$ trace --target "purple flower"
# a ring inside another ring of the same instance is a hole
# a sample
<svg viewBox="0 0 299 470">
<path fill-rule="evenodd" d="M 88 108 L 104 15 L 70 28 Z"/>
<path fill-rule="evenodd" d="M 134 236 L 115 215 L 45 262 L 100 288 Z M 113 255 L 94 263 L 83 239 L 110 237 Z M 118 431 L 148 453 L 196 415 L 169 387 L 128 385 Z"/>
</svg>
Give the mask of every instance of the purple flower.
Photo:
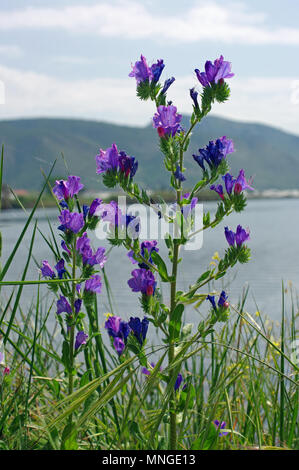
<svg viewBox="0 0 299 470">
<path fill-rule="evenodd" d="M 67 202 L 63 200 L 59 202 L 59 205 L 63 208 L 64 208 L 68 209 L 69 207 L 67 203 L 65 203 Z"/>
<path fill-rule="evenodd" d="M 137 217 L 130 215 L 132 214 L 127 214 L 125 218 L 126 224 L 127 234 L 131 239 L 135 239 L 139 236 L 141 228 L 140 223 L 140 218 L 139 216 Z"/>
<path fill-rule="evenodd" d="M 101 268 L 103 268 L 105 263 L 106 263 L 107 259 L 105 255 L 105 248 L 103 247 L 98 247 L 97 251 L 96 251 L 88 261 L 88 265 L 89 263 L 92 267 L 93 266 L 98 264 Z"/>
<path fill-rule="evenodd" d="M 225 292 L 226 291 L 222 291 L 219 297 L 218 303 L 218 307 L 228 308 L 229 304 L 227 301 L 228 296 L 227 295 Z"/>
<path fill-rule="evenodd" d="M 151 265 L 153 262 L 151 255 L 152 251 L 159 252 L 159 248 L 156 247 L 158 241 L 154 240 L 152 241 L 146 241 L 141 243 L 140 248 L 140 253 L 142 257 L 146 257 Z M 130 259 L 132 263 L 132 264 L 136 264 L 137 262 L 134 257 L 134 252 L 132 249 L 127 255 Z M 139 263 L 139 268 L 149 269 L 148 265 L 145 263 Z M 149 258 L 147 256 L 148 254 Z"/>
<path fill-rule="evenodd" d="M 105 328 L 106 328 L 109 335 L 110 336 L 114 338 L 119 337 L 123 339 L 126 341 L 130 331 L 130 329 L 127 322 L 124 322 L 120 317 L 116 316 L 110 316 L 105 323 Z"/>
<path fill-rule="evenodd" d="M 130 317 L 128 324 L 137 340 L 142 345 L 146 337 L 146 335 L 148 330 L 149 320 L 145 316 L 142 321 L 137 317 Z"/>
<path fill-rule="evenodd" d="M 64 265 L 64 260 L 62 259 L 60 259 L 58 263 L 55 266 L 55 268 L 57 271 L 59 279 L 62 279 L 63 275 L 66 271 Z"/>
<path fill-rule="evenodd" d="M 218 431 L 218 429 L 222 430 L 220 429 L 225 429 L 226 425 L 226 422 L 224 421 L 223 420 L 220 424 L 220 421 L 216 420 L 214 420 L 213 423 L 217 429 Z M 220 431 L 219 436 L 223 436 L 228 434 L 230 433 L 223 431 L 225 432 L 221 432 Z"/>
<path fill-rule="evenodd" d="M 174 136 L 179 129 L 182 116 L 181 114 L 177 114 L 177 108 L 171 105 L 167 106 L 160 105 L 157 109 L 157 114 L 156 112 L 153 118 L 153 126 L 159 130 L 159 129 L 163 131 L 164 135 L 170 135 Z"/>
<path fill-rule="evenodd" d="M 235 194 L 239 194 L 243 191 L 247 189 L 251 190 L 255 190 L 250 185 L 252 182 L 252 178 L 247 182 L 245 177 L 245 173 L 243 169 L 241 169 L 237 178 L 235 181 L 234 192 Z"/>
<path fill-rule="evenodd" d="M 235 236 L 234 232 L 228 229 L 228 227 L 225 227 L 225 236 L 227 241 L 230 246 L 233 246 L 235 241 Z"/>
<path fill-rule="evenodd" d="M 172 77 L 172 78 L 165 80 L 164 85 L 161 91 L 161 94 L 166 94 L 166 93 L 168 89 L 172 84 L 175 80 L 175 77 Z"/>
<path fill-rule="evenodd" d="M 158 60 L 157 59 L 157 63 L 155 63 L 150 67 L 152 75 L 152 79 L 154 82 L 158 82 L 165 66 L 162 59 Z"/>
<path fill-rule="evenodd" d="M 78 238 L 76 245 L 77 250 L 82 256 L 83 264 L 88 264 L 92 266 L 99 264 L 102 269 L 107 259 L 105 253 L 105 248 L 100 246 L 94 254 L 90 245 L 90 241 L 88 237 L 86 231 L 82 236 Z"/>
<path fill-rule="evenodd" d="M 76 285 L 76 290 L 79 295 L 80 295 L 81 288 L 81 284 L 80 283 Z"/>
<path fill-rule="evenodd" d="M 152 69 L 147 65 L 146 58 L 142 55 L 141 55 L 140 59 L 141 60 L 136 62 L 134 66 L 132 66 L 132 70 L 129 75 L 129 77 L 135 77 L 138 86 L 141 82 L 147 81 L 145 80 L 150 80 L 155 77 L 154 76 Z M 154 66 L 154 71 L 157 77 L 158 72 L 156 69 L 157 67 L 161 67 L 161 62 L 160 64 L 156 64 L 155 68 Z"/>
<path fill-rule="evenodd" d="M 227 138 L 226 136 L 223 136 L 219 139 L 217 139 L 221 142 L 222 146 L 222 152 L 224 156 L 224 158 L 229 154 L 233 153 L 235 151 L 234 146 L 234 144 L 232 140 Z"/>
<path fill-rule="evenodd" d="M 223 181 L 224 181 L 227 194 L 231 195 L 233 187 L 235 182 L 235 180 L 230 173 L 228 173 L 223 176 L 222 177 Z"/>
<path fill-rule="evenodd" d="M 198 109 L 199 108 L 198 99 L 198 92 L 194 89 L 196 88 L 192 88 L 191 90 L 190 88 L 190 96 L 193 101 L 195 109 Z"/>
<path fill-rule="evenodd" d="M 205 171 L 204 160 L 204 156 L 200 154 L 201 155 L 196 155 L 194 154 L 192 155 L 194 159 L 202 169 L 204 171 Z"/>
<path fill-rule="evenodd" d="M 136 269 L 132 271 L 132 278 L 128 280 L 128 284 L 130 288 L 131 288 L 133 292 L 141 292 L 147 295 L 153 295 L 155 290 L 156 282 L 153 273 L 147 269 L 142 268 L 140 269 Z"/>
<path fill-rule="evenodd" d="M 141 374 L 142 373 L 145 375 L 149 376 L 151 375 L 151 371 L 149 370 L 145 367 L 144 366 L 141 370 Z M 150 364 L 153 370 L 155 368 L 156 364 L 152 362 Z M 162 368 L 162 367 L 160 367 L 160 371 L 164 370 Z"/>
<path fill-rule="evenodd" d="M 80 311 L 82 303 L 82 299 L 77 299 L 74 303 L 75 312 L 77 315 Z"/>
<path fill-rule="evenodd" d="M 134 177 L 138 168 L 138 163 L 139 162 L 135 161 L 135 157 L 128 156 L 125 152 L 121 151 L 119 155 L 119 164 L 120 170 L 124 173 L 126 177 L 130 176 L 130 179 Z"/>
<path fill-rule="evenodd" d="M 196 76 L 203 87 L 207 87 L 214 83 L 216 84 L 220 81 L 222 81 L 226 78 L 230 78 L 235 75 L 231 72 L 231 63 L 224 60 L 223 56 L 221 54 L 220 58 L 215 60 L 214 64 L 210 61 L 205 62 L 205 72 L 200 72 L 199 69 L 195 69 Z"/>
<path fill-rule="evenodd" d="M 75 350 L 77 350 L 81 345 L 86 344 L 86 342 L 88 338 L 88 334 L 85 334 L 83 330 L 82 330 L 77 333 L 75 343 Z"/>
<path fill-rule="evenodd" d="M 98 208 L 102 203 L 103 201 L 101 199 L 97 198 L 95 199 L 94 199 L 90 206 L 89 211 L 89 216 L 91 216 L 95 215 L 95 213 Z"/>
<path fill-rule="evenodd" d="M 121 355 L 125 347 L 126 342 L 128 336 L 130 332 L 130 328 L 127 322 L 125 322 L 119 317 L 115 316 L 111 316 L 105 323 L 105 327 L 110 337 L 114 339 L 113 343 L 114 347 L 119 355 Z"/>
<path fill-rule="evenodd" d="M 113 345 L 116 351 L 119 356 L 122 354 L 125 347 L 125 343 L 124 342 L 121 338 L 117 337 L 115 337 L 113 341 Z"/>
<path fill-rule="evenodd" d="M 82 207 L 83 216 L 84 220 L 85 220 L 88 214 L 89 210 L 89 206 L 84 204 Z"/>
<path fill-rule="evenodd" d="M 219 185 L 212 185 L 211 184 L 210 189 L 215 191 L 221 198 L 223 201 L 224 199 L 223 187 L 220 183 Z"/>
<path fill-rule="evenodd" d="M 64 240 L 61 241 L 61 246 L 64 251 L 68 253 L 68 255 L 71 255 L 71 252 L 67 246 Z"/>
<path fill-rule="evenodd" d="M 235 241 L 237 246 L 242 246 L 242 244 L 246 241 L 250 239 L 249 235 L 249 231 L 244 230 L 241 225 L 237 225 L 237 229 L 235 234 L 234 232 L 229 230 L 228 227 L 225 227 L 225 236 L 230 246 L 234 246 Z"/>
<path fill-rule="evenodd" d="M 198 201 L 198 198 L 194 196 L 189 204 L 182 205 L 184 206 L 181 208 L 181 212 L 183 213 L 185 219 L 187 219 L 190 214 L 194 209 Z M 182 196 L 182 200 L 188 200 L 190 196 L 190 193 L 187 193 Z M 175 205 L 175 211 L 177 206 L 178 205 Z"/>
<path fill-rule="evenodd" d="M 176 380 L 174 387 L 174 390 L 177 391 L 179 389 L 182 382 L 183 378 L 181 373 L 179 373 Z"/>
<path fill-rule="evenodd" d="M 83 228 L 84 224 L 84 218 L 82 213 L 75 213 L 77 212 L 72 213 L 67 209 L 63 210 L 62 209 L 60 216 L 58 217 L 61 223 L 59 227 L 59 229 L 63 231 L 68 230 L 73 231 L 71 232 L 77 233 Z"/>
<path fill-rule="evenodd" d="M 219 297 L 218 302 L 218 307 L 223 308 L 225 309 L 229 307 L 229 303 L 227 301 L 228 296 L 227 295 L 225 292 L 226 291 L 222 291 Z M 217 312 L 217 308 L 215 298 L 215 296 L 212 296 L 208 295 L 206 299 L 207 300 L 209 300 L 211 304 L 214 311 Z"/>
<path fill-rule="evenodd" d="M 101 293 L 102 284 L 101 281 L 101 277 L 98 275 L 92 275 L 91 278 L 86 281 L 85 286 L 85 291 L 95 293 Z"/>
<path fill-rule="evenodd" d="M 46 260 L 45 260 L 41 262 L 43 263 L 42 264 L 41 271 L 42 277 L 48 277 L 53 278 L 55 277 L 55 273 L 49 264 L 50 263 Z"/>
<path fill-rule="evenodd" d="M 194 160 L 199 164 L 205 172 L 204 162 L 208 163 L 210 168 L 217 168 L 220 164 L 222 160 L 226 158 L 226 156 L 234 151 L 233 141 L 224 136 L 214 141 L 210 141 L 208 145 L 203 149 L 199 149 L 199 155 L 193 155 Z"/>
<path fill-rule="evenodd" d="M 80 177 L 76 176 L 69 176 L 67 181 L 63 180 L 57 180 L 55 185 L 53 188 L 53 192 L 59 200 L 71 198 L 79 192 L 85 186 L 80 183 Z"/>
<path fill-rule="evenodd" d="M 122 215 L 121 211 L 118 207 L 117 203 L 114 201 L 112 201 L 108 204 L 102 204 L 97 210 L 96 215 L 100 216 L 101 217 L 103 221 L 109 222 L 114 226 L 119 226 L 119 223 L 120 225 L 122 219 Z"/>
<path fill-rule="evenodd" d="M 87 236 L 87 232 L 84 232 L 82 236 L 77 239 L 76 246 L 76 250 L 77 250 L 80 255 L 81 253 L 83 260 L 84 265 L 87 261 L 92 255 L 92 250 L 90 246 L 90 241 L 88 237 Z"/>
<path fill-rule="evenodd" d="M 68 301 L 64 296 L 60 296 L 60 298 L 57 302 L 57 312 L 56 312 L 58 315 L 62 313 L 72 314 L 72 310 L 71 306 Z"/>
<path fill-rule="evenodd" d="M 176 171 L 174 173 L 175 178 L 180 181 L 182 182 L 186 180 L 186 179 L 183 174 L 180 170 L 180 166 L 178 165 L 177 164 Z"/>
<path fill-rule="evenodd" d="M 141 256 L 147 258 L 147 254 L 149 257 L 148 259 L 149 263 L 153 264 L 153 261 L 151 255 L 154 252 L 159 252 L 159 248 L 157 248 L 157 241 L 155 240 L 151 240 L 153 241 L 145 241 L 141 243 L 141 251 L 140 249 Z M 140 263 L 138 267 L 148 269 L 148 266 L 144 263 Z"/>
<path fill-rule="evenodd" d="M 119 160 L 119 155 L 117 147 L 115 143 L 114 144 L 113 142 L 112 147 L 105 149 L 107 150 L 100 149 L 100 153 L 95 157 L 97 166 L 97 174 L 100 174 L 105 172 L 108 171 L 116 170 L 118 168 Z"/>
<path fill-rule="evenodd" d="M 235 239 L 237 246 L 242 246 L 243 243 L 250 239 L 249 235 L 249 231 L 247 231 L 244 229 L 243 229 L 241 225 L 238 225 L 237 228 L 235 236 Z"/>
<path fill-rule="evenodd" d="M 208 295 L 206 299 L 207 300 L 209 300 L 211 304 L 213 309 L 216 311 L 217 309 L 215 301 L 215 296 L 212 296 Z"/>
</svg>

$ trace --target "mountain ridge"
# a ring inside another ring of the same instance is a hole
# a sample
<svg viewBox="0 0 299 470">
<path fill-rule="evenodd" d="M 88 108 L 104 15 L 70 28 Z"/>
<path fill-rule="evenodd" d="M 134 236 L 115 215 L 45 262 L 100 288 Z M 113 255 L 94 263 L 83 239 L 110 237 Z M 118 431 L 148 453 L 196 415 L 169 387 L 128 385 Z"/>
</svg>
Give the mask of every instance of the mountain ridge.
<svg viewBox="0 0 299 470">
<path fill-rule="evenodd" d="M 85 119 L 67 118 L 22 118 L 18 119 L 0 121 L 0 143 L 4 145 L 5 164 L 4 181 L 15 188 L 30 189 L 40 189 L 43 179 L 40 170 L 41 166 L 46 173 L 55 159 L 63 153 L 72 174 L 78 174 L 88 189 L 103 189 L 101 178 L 96 175 L 94 158 L 100 147 L 107 149 L 114 141 L 120 150 L 124 150 L 129 154 L 135 156 L 139 162 L 139 167 L 135 178 L 142 186 L 156 190 L 168 188 L 169 176 L 164 167 L 157 134 L 150 123 L 144 127 L 127 126 Z M 185 161 L 187 181 L 184 183 L 186 188 L 190 187 L 201 177 L 201 170 L 192 158 L 192 153 L 197 153 L 198 149 L 207 145 L 208 141 L 225 135 L 234 140 L 236 152 L 228 157 L 234 176 L 240 168 L 244 168 L 246 175 L 254 177 L 254 185 L 258 190 L 271 189 L 298 189 L 299 159 L 299 137 L 285 131 L 263 124 L 241 122 L 214 116 L 209 116 L 201 122 L 194 132 Z M 53 175 L 61 177 L 67 173 L 62 158 L 59 158 Z M 189 117 L 183 116 L 182 127 L 187 127 Z M 158 169 L 152 162 L 159 163 Z M 155 179 L 151 176 L 155 171 Z"/>
</svg>

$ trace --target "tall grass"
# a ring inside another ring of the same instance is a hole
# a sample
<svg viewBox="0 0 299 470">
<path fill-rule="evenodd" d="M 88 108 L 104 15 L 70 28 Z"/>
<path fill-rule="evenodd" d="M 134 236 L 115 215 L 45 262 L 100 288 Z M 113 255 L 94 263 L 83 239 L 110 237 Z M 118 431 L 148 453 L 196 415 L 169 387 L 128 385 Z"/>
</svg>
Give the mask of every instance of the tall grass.
<svg viewBox="0 0 299 470">
<path fill-rule="evenodd" d="M 0 335 L 11 370 L 9 375 L 0 374 L 0 449 L 168 449 L 167 429 L 172 418 L 169 402 L 173 396 L 173 380 L 164 381 L 170 371 L 173 378 L 182 370 L 187 387 L 177 393 L 176 429 L 179 449 L 299 449 L 298 410 L 298 365 L 292 355 L 292 344 L 298 336 L 298 304 L 293 291 L 287 293 L 291 298 L 291 311 L 287 312 L 285 306 L 286 288 L 282 286 L 281 322 L 279 328 L 261 313 L 250 315 L 246 312 L 247 291 L 243 293 L 239 305 L 234 307 L 229 321 L 202 339 L 196 332 L 177 346 L 174 357 L 167 366 L 168 346 L 163 343 L 155 347 L 146 346 L 147 363 L 158 357 L 158 361 L 150 376 L 143 376 L 138 358 L 134 356 L 119 361 L 114 352 L 106 346 L 101 335 L 101 327 L 104 321 L 102 305 L 96 305 L 88 312 L 91 341 L 80 358 L 70 395 L 68 377 L 64 376 L 59 340 L 60 323 L 50 328 L 48 319 L 53 313 L 53 303 L 48 308 L 40 293 L 41 280 L 27 280 L 28 265 L 34 260 L 33 251 L 38 222 L 32 223 L 37 205 L 48 182 L 49 175 L 20 235 L 0 274 L 1 303 L 0 308 Z M 30 245 L 20 281 L 5 281 L 6 275 L 17 255 L 25 234 L 28 230 L 32 231 Z M 31 305 L 25 312 L 22 306 L 22 291 L 28 284 L 36 291 Z M 50 230 L 51 238 L 42 237 L 54 255 L 58 250 L 54 233 Z M 216 420 L 225 421 L 226 435 L 221 436 L 212 422 Z M 104 280 L 111 308 L 113 312 L 109 281 L 104 271 Z M 12 293 L 7 297 L 5 290 L 7 285 L 13 285 Z M 66 427 L 72 418 L 72 430 Z M 2 149 L 1 172 L 3 168 L 3 153 Z"/>
</svg>

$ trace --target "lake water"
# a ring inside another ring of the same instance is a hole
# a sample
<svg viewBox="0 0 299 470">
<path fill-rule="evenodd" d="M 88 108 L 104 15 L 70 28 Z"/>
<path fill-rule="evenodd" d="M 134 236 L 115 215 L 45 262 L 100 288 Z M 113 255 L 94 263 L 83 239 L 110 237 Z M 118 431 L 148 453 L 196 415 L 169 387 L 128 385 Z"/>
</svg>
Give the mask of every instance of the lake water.
<svg viewBox="0 0 299 470">
<path fill-rule="evenodd" d="M 245 286 L 250 285 L 249 295 L 246 307 L 247 311 L 254 313 L 258 309 L 273 319 L 279 319 L 281 312 L 281 283 L 291 281 L 295 289 L 299 287 L 299 199 L 276 199 L 274 200 L 250 200 L 244 213 L 231 215 L 215 229 L 204 231 L 203 246 L 200 250 L 183 252 L 184 260 L 179 266 L 179 280 L 178 285 L 180 289 L 187 289 L 207 268 L 215 251 L 221 255 L 227 246 L 224 234 L 224 226 L 227 225 L 234 230 L 239 223 L 250 228 L 251 238 L 249 245 L 252 251 L 252 260 L 246 265 L 238 265 L 232 269 L 224 280 L 215 285 L 220 289 L 223 283 L 229 295 L 230 302 L 236 305 Z M 138 294 L 132 293 L 127 285 L 127 281 L 133 268 L 123 248 L 113 248 L 106 264 L 106 270 L 113 293 L 114 312 L 125 318 L 141 314 L 138 298 Z M 21 210 L 3 211 L 0 215 L 0 228 L 3 240 L 2 265 L 10 254 L 27 218 Z M 25 264 L 33 228 L 33 224 L 28 230 L 5 280 L 19 280 Z M 56 234 L 57 220 L 57 210 L 37 210 L 38 227 L 45 235 L 50 234 L 46 216 L 50 218 L 52 226 Z M 34 257 L 39 263 L 44 259 L 48 259 L 53 266 L 54 261 L 45 242 L 37 232 L 34 250 Z M 29 304 L 36 293 L 36 286 L 27 286 L 22 290 L 23 307 Z M 38 280 L 38 270 L 32 258 L 27 276 L 28 280 Z M 100 313 L 110 311 L 105 291 L 99 298 L 101 302 Z M 188 321 L 196 321 L 199 313 L 188 310 Z M 204 209 L 213 212 L 216 206 L 214 202 L 204 203 Z M 159 242 L 160 254 L 166 256 L 167 251 L 163 241 Z M 1 295 L 7 298 L 12 287 L 3 287 Z M 93 236 L 94 247 L 101 245 L 106 246 L 106 242 L 100 242 Z M 166 284 L 162 284 L 163 292 L 166 300 L 168 296 Z M 43 292 L 49 301 L 52 295 L 45 288 Z"/>
</svg>

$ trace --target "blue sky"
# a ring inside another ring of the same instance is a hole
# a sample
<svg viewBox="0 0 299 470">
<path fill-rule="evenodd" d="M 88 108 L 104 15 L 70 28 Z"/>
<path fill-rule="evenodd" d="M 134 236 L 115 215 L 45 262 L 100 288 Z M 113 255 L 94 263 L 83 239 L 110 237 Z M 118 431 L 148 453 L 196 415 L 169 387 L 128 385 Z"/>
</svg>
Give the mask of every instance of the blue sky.
<svg viewBox="0 0 299 470">
<path fill-rule="evenodd" d="M 299 114 L 299 63 L 298 59 L 299 37 L 299 3 L 292 0 L 267 0 L 213 1 L 143 0 L 50 0 L 1 0 L 0 11 L 0 79 L 5 89 L 5 103 L 0 105 L 0 119 L 20 117 L 47 116 L 80 117 L 134 125 L 146 125 L 154 112 L 151 103 L 140 103 L 135 97 L 135 80 L 128 78 L 131 64 L 142 52 L 150 62 L 162 57 L 166 65 L 162 78 L 175 76 L 176 80 L 169 91 L 169 96 L 183 113 L 192 111 L 187 89 L 193 86 L 200 88 L 194 74 L 194 68 L 202 69 L 206 60 L 213 60 L 222 53 L 225 59 L 231 61 L 235 77 L 230 80 L 232 98 L 228 104 L 215 106 L 213 112 L 218 115 L 238 120 L 266 123 L 299 134 L 298 122 Z"/>
</svg>

